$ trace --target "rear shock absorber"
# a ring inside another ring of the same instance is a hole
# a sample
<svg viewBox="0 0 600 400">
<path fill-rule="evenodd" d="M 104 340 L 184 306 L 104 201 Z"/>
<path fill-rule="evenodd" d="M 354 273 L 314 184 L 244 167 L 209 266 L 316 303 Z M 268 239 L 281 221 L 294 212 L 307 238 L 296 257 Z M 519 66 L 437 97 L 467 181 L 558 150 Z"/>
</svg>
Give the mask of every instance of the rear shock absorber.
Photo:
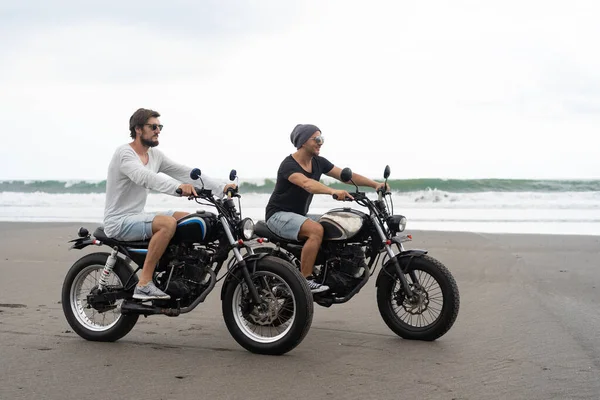
<svg viewBox="0 0 600 400">
<path fill-rule="evenodd" d="M 107 259 L 106 263 L 103 269 L 100 277 L 99 282 L 98 288 L 100 292 L 103 291 L 104 287 L 108 285 L 108 278 L 113 269 L 116 262 L 118 251 L 118 247 L 115 246 L 111 254 Z"/>
</svg>

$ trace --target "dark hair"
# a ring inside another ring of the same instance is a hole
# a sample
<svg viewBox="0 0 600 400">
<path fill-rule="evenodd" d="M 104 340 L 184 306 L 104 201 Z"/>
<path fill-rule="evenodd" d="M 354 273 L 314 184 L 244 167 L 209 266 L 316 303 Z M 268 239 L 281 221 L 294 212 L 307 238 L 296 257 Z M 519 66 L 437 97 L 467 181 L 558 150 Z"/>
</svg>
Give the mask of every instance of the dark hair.
<svg viewBox="0 0 600 400">
<path fill-rule="evenodd" d="M 149 109 L 140 108 L 134 112 L 130 119 L 129 123 L 130 135 L 132 139 L 136 139 L 136 135 L 135 128 L 138 126 L 142 126 L 147 123 L 148 120 L 153 117 L 160 118 L 160 114 L 156 111 Z"/>
</svg>

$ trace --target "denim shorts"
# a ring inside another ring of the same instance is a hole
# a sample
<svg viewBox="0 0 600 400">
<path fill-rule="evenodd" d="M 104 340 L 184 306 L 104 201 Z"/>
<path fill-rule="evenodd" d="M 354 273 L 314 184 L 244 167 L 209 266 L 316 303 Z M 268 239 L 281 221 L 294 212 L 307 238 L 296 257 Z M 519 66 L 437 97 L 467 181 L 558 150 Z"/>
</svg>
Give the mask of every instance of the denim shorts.
<svg viewBox="0 0 600 400">
<path fill-rule="evenodd" d="M 304 216 L 291 212 L 279 211 L 272 215 L 267 221 L 267 226 L 272 232 L 281 237 L 290 240 L 298 241 L 299 240 L 298 236 L 302 225 L 308 219 L 316 220 L 319 216 L 317 215 L 310 215 Z"/>
<path fill-rule="evenodd" d="M 112 236 L 116 239 L 122 241 L 142 241 L 149 240 L 152 236 L 152 223 L 154 218 L 159 215 L 173 216 L 174 211 L 171 210 L 163 212 L 147 212 L 123 217 L 120 230 L 118 234 Z"/>
</svg>

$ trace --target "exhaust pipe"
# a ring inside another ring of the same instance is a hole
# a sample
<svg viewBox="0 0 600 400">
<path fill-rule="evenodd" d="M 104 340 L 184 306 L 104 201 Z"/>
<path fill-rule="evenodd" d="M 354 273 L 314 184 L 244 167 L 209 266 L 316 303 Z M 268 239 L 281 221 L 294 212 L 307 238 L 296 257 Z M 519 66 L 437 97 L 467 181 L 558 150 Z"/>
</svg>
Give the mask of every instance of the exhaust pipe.
<svg viewBox="0 0 600 400">
<path fill-rule="evenodd" d="M 180 309 L 168 308 L 162 308 L 154 306 L 149 305 L 145 305 L 141 303 L 124 301 L 121 307 L 121 314 L 126 315 L 130 315 L 134 314 L 143 315 L 147 317 L 149 315 L 161 314 L 172 317 L 179 316 L 181 312 L 180 313 Z"/>
</svg>

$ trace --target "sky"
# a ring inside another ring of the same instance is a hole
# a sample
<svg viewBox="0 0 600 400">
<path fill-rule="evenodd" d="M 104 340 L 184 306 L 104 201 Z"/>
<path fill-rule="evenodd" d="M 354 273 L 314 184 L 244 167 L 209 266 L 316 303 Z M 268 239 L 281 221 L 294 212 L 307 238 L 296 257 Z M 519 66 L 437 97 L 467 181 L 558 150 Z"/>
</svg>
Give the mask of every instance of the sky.
<svg viewBox="0 0 600 400">
<path fill-rule="evenodd" d="M 0 0 L 0 179 L 105 179 L 109 161 L 116 147 L 129 141 L 128 120 L 140 106 L 160 111 L 163 127 L 158 148 L 175 161 L 200 169 L 208 176 L 225 179 L 234 167 L 241 179 L 275 177 L 281 160 L 295 150 L 288 137 L 297 123 L 317 124 L 326 140 L 320 153 L 336 165 L 376 179 L 382 176 L 385 165 L 390 165 L 392 179 L 433 178 L 460 178 L 600 179 L 600 23 L 600 2 L 594 1 L 516 0 L 457 1 L 351 0 L 169 0 L 82 2 L 78 0 L 28 0 L 16 1 Z"/>
</svg>

